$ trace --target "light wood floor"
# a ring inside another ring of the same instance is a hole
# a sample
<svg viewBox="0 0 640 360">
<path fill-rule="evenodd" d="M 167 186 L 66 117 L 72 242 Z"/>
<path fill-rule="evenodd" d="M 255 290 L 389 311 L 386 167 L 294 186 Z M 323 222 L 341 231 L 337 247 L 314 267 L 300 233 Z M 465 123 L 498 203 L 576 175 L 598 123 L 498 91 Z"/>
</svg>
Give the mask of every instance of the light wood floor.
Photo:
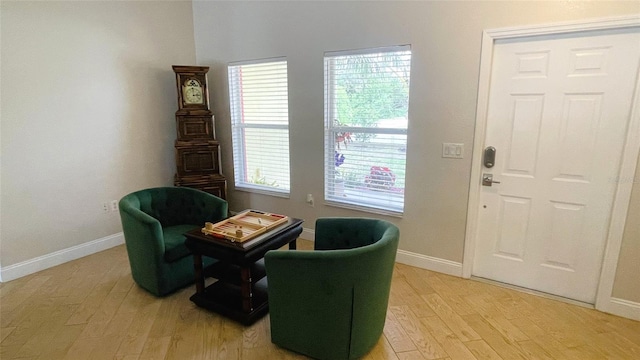
<svg viewBox="0 0 640 360">
<path fill-rule="evenodd" d="M 305 357 L 278 348 L 270 342 L 268 316 L 250 327 L 245 327 L 197 307 L 188 300 L 194 289 L 190 287 L 161 300 L 148 294 L 132 283 L 124 245 L 0 285 L 0 359 L 17 359 L 265 359 L 301 359 Z M 640 322 L 612 316 L 592 310 L 471 280 L 465 280 L 404 265 L 396 264 L 385 331 L 375 348 L 364 359 L 420 359 L 640 359 Z M 299 248 L 308 248 L 310 242 L 300 241 Z"/>
</svg>

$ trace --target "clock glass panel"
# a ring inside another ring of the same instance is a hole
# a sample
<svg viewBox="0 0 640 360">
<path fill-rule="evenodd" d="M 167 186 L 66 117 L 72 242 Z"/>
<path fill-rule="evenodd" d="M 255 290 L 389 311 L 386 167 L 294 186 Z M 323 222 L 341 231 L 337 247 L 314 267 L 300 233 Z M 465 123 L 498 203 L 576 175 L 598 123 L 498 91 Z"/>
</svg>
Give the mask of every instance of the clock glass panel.
<svg viewBox="0 0 640 360">
<path fill-rule="evenodd" d="M 188 79 L 183 86 L 183 91 L 184 103 L 189 105 L 196 104 L 204 104 L 203 88 L 199 82 L 195 79 Z"/>
</svg>

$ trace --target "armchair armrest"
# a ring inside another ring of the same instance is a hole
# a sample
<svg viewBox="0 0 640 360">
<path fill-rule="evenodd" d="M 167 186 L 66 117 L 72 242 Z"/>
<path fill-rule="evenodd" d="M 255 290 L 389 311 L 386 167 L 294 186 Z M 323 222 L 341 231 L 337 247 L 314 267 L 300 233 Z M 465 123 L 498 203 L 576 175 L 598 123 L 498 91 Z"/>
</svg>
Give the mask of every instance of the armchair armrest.
<svg viewBox="0 0 640 360">
<path fill-rule="evenodd" d="M 127 204 L 123 204 L 122 201 L 119 205 L 119 209 L 120 213 L 124 212 L 135 220 L 141 223 L 149 225 L 159 224 L 159 221 L 151 216 L 136 208 Z"/>
<path fill-rule="evenodd" d="M 120 215 L 123 227 L 123 231 L 126 235 L 137 240 L 131 244 L 127 243 L 127 248 L 128 252 L 132 252 L 139 255 L 148 257 L 149 253 L 149 249 L 152 249 L 152 254 L 154 259 L 156 258 L 160 259 L 164 256 L 165 248 L 162 229 L 160 221 L 156 219 L 137 208 L 131 205 L 124 199 L 119 202 Z"/>
</svg>

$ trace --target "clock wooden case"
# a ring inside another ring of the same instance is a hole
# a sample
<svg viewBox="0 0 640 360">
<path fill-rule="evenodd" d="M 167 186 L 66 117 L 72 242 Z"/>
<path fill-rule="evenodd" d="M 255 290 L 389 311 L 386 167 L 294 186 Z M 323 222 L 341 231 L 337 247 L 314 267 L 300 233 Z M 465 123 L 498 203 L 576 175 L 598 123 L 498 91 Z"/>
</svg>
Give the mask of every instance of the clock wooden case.
<svg viewBox="0 0 640 360">
<path fill-rule="evenodd" d="M 198 116 L 200 115 L 176 115 L 177 138 L 181 140 L 215 139 L 215 130 L 213 127 L 213 117 L 210 115 Z"/>
<path fill-rule="evenodd" d="M 216 174 L 220 173 L 219 164 L 219 143 L 216 141 L 209 141 L 198 143 L 180 141 L 175 144 L 176 153 L 177 171 L 179 176 L 183 177 Z"/>
<path fill-rule="evenodd" d="M 213 194 L 226 200 L 226 180 L 221 173 L 219 143 L 215 138 L 214 123 L 214 117 L 209 107 L 209 96 L 207 78 L 209 67 L 201 66 L 190 66 L 174 65 L 173 69 L 175 73 L 178 98 L 178 109 L 176 113 L 176 122 L 177 136 L 175 147 L 177 171 L 174 181 L 174 185 L 179 186 L 193 187 Z"/>
</svg>

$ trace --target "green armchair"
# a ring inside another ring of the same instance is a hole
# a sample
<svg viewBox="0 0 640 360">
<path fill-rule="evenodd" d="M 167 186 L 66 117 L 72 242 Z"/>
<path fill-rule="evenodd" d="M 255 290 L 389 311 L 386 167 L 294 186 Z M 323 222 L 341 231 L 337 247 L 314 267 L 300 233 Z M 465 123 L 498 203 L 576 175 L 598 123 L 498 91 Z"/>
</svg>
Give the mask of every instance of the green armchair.
<svg viewBox="0 0 640 360">
<path fill-rule="evenodd" d="M 190 252 L 184 244 L 185 240 L 184 233 L 198 227 L 203 227 L 206 221 L 217 222 L 227 217 L 228 205 L 226 201 L 203 191 L 184 187 L 162 187 L 142 190 L 127 195 L 120 200 L 119 207 L 125 242 L 133 279 L 141 287 L 157 296 L 164 296 L 194 282 L 194 264 Z M 208 258 L 205 267 L 216 261 Z"/>
<path fill-rule="evenodd" d="M 363 356 L 373 348 L 383 332 L 396 253 L 399 240 L 399 230 L 395 225 L 382 220 L 354 218 L 321 218 L 316 221 L 315 234 L 315 251 L 270 251 L 264 256 L 268 282 L 268 291 L 272 342 L 282 347 L 319 359 L 351 359 Z"/>
</svg>

